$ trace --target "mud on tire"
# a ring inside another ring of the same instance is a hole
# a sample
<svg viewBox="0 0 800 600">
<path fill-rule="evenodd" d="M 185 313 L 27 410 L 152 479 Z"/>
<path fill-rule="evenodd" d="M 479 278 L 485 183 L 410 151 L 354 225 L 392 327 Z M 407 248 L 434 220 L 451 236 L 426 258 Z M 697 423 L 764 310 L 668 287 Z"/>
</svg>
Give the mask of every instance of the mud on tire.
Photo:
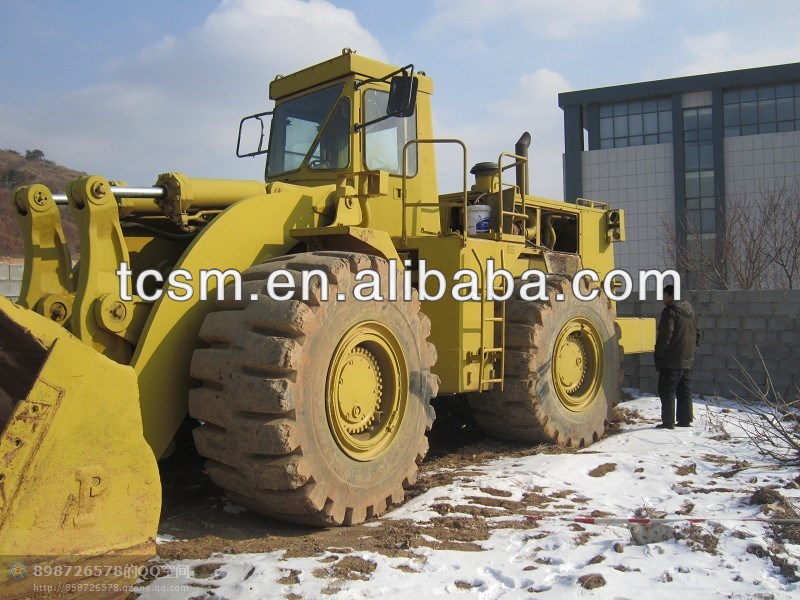
<svg viewBox="0 0 800 600">
<path fill-rule="evenodd" d="M 263 514 L 298 523 L 313 525 L 352 525 L 382 513 L 391 505 L 403 501 L 403 487 L 414 483 L 417 469 L 428 449 L 426 434 L 435 416 L 428 400 L 437 394 L 438 380 L 430 371 L 437 357 L 433 345 L 427 342 L 431 327 L 416 298 L 411 302 L 357 302 L 351 297 L 357 271 L 370 267 L 380 273 L 385 298 L 388 264 L 384 259 L 357 253 L 319 252 L 280 257 L 245 271 L 242 301 L 222 300 L 206 319 L 199 337 L 211 347 L 195 351 L 190 374 L 204 383 L 190 393 L 190 415 L 204 423 L 193 431 L 198 452 L 208 459 L 206 470 L 214 482 L 236 503 Z M 331 360 L 346 333 L 365 321 L 379 323 L 393 333 L 405 359 L 408 390 L 405 412 L 390 445 L 375 458 L 356 461 L 340 448 L 329 424 L 325 398 Z M 277 269 L 290 269 L 297 284 L 292 300 L 276 301 L 263 294 L 267 277 Z M 328 275 L 329 301 L 321 301 L 318 284 L 307 301 L 300 300 L 301 272 L 317 268 Z M 398 273 L 398 289 L 402 289 L 403 273 Z M 348 295 L 344 302 L 337 299 L 339 292 Z M 258 294 L 258 301 L 250 301 L 251 294 Z"/>
<path fill-rule="evenodd" d="M 570 278 L 561 276 L 547 276 L 548 301 L 526 301 L 519 297 L 520 283 L 516 283 L 514 295 L 506 303 L 506 353 L 504 390 L 468 394 L 468 400 L 477 423 L 493 437 L 526 443 L 535 442 L 557 443 L 573 447 L 584 447 L 600 439 L 612 418 L 614 405 L 619 401 L 621 381 L 621 351 L 613 304 L 601 293 L 594 301 L 581 301 L 574 295 Z M 564 325 L 574 319 L 582 319 L 591 323 L 598 335 L 602 355 L 599 384 L 591 402 L 580 410 L 571 410 L 559 398 L 553 379 L 552 366 L 555 346 Z M 555 294 L 563 294 L 564 301 L 556 301 Z"/>
</svg>

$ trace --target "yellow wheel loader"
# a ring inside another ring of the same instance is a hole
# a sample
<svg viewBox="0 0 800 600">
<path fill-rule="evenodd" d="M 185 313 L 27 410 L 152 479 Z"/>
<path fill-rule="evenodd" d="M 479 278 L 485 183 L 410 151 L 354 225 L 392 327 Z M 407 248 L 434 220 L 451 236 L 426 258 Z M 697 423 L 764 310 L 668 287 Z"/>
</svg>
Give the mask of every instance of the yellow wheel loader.
<svg viewBox="0 0 800 600">
<path fill-rule="evenodd" d="M 653 349 L 653 320 L 616 318 L 615 305 L 596 283 L 575 274 L 590 268 L 602 278 L 614 269 L 613 244 L 624 240 L 623 213 L 597 201 L 559 202 L 528 195 L 527 134 L 495 163 L 477 163 L 469 185 L 467 149 L 460 140 L 434 138 L 430 100 L 433 82 L 411 64 L 398 69 L 348 52 L 270 83 L 274 110 L 246 117 L 239 125 L 238 156 L 266 156 L 265 182 L 189 178 L 179 173 L 162 173 L 152 187 L 139 188 L 93 175 L 74 180 L 62 196 L 39 184 L 16 189 L 11 198 L 25 241 L 25 271 L 18 303 L 0 297 L 0 556 L 56 559 L 153 554 L 160 509 L 159 459 L 170 454 L 174 435 L 187 414 L 200 423 L 193 434 L 198 452 L 208 459 L 207 472 L 232 500 L 259 513 L 299 524 L 356 525 L 401 501 L 427 451 L 426 433 L 435 418 L 429 401 L 438 395 L 466 394 L 478 423 L 494 437 L 583 447 L 601 438 L 619 395 L 621 354 Z M 439 195 L 434 157 L 436 145 L 448 146 L 462 158 L 463 189 Z M 62 232 L 58 204 L 68 204 L 80 232 L 80 259 L 74 266 Z M 531 300 L 526 278 L 531 269 L 543 272 L 546 297 Z M 357 287 L 368 282 L 378 293 L 360 300 Z M 471 292 L 456 298 L 455 286 L 472 282 Z M 443 287 L 431 271 L 445 275 Z"/>
</svg>

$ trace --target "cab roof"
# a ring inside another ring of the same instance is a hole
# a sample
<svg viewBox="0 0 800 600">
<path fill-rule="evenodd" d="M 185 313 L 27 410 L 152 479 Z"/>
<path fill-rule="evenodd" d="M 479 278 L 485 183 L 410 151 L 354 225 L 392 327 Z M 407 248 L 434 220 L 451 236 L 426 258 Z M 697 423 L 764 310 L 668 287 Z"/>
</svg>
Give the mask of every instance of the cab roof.
<svg viewBox="0 0 800 600">
<path fill-rule="evenodd" d="M 337 80 L 352 74 L 366 78 L 381 78 L 395 71 L 399 68 L 352 53 L 344 53 L 336 57 L 288 75 L 284 76 L 279 76 L 270 83 L 269 94 L 270 99 L 277 100 L 330 81 Z M 433 92 L 433 82 L 429 77 L 415 73 L 419 81 L 418 86 L 419 91 L 430 94 Z"/>
</svg>

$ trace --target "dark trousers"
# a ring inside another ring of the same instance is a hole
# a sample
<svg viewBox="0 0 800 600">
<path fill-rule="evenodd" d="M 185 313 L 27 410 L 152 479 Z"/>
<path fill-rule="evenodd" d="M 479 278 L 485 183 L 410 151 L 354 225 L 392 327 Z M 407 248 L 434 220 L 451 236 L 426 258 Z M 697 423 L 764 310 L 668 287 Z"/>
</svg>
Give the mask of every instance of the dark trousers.
<svg viewBox="0 0 800 600">
<path fill-rule="evenodd" d="M 689 370 L 663 369 L 659 370 L 658 391 L 661 401 L 661 416 L 663 425 L 673 426 L 676 422 L 676 395 L 677 397 L 677 424 L 688 425 L 693 421 L 693 408 Z"/>
</svg>

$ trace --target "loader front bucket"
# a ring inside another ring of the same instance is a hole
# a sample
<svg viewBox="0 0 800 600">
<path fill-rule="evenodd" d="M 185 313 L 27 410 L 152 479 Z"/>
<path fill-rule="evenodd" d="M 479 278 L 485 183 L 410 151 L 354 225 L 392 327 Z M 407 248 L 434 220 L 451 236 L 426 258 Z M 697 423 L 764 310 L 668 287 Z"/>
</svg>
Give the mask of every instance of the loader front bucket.
<svg viewBox="0 0 800 600">
<path fill-rule="evenodd" d="M 130 584 L 137 575 L 136 565 L 155 555 L 155 538 L 160 514 L 161 488 L 156 460 L 143 435 L 136 375 L 131 367 L 115 363 L 84 344 L 50 320 L 0 297 L 0 540 L 0 562 L 3 597 L 27 596 L 71 581 L 115 580 L 115 585 Z"/>
</svg>

